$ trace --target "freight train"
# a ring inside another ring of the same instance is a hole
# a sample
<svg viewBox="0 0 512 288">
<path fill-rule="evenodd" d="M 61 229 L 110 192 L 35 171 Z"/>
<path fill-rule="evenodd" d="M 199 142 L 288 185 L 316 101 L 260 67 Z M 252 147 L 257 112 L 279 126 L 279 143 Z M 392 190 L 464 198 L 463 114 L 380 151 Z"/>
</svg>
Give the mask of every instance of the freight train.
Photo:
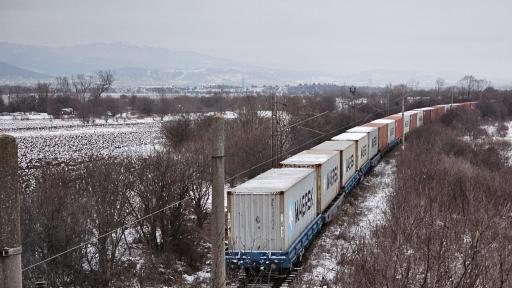
<svg viewBox="0 0 512 288">
<path fill-rule="evenodd" d="M 402 141 L 402 130 L 405 137 L 412 131 L 439 119 L 449 109 L 460 106 L 476 110 L 476 101 L 456 104 L 428 107 L 405 112 L 403 120 L 401 113 L 382 118 L 351 129 L 310 149 L 294 155 L 280 163 L 280 168 L 271 169 L 227 191 L 227 247 L 225 255 L 227 265 L 248 269 L 255 268 L 266 270 L 291 269 L 301 258 L 305 250 L 319 232 L 323 225 L 333 219 L 336 213 L 349 193 L 370 170 L 378 163 L 382 156 L 390 151 Z"/>
</svg>

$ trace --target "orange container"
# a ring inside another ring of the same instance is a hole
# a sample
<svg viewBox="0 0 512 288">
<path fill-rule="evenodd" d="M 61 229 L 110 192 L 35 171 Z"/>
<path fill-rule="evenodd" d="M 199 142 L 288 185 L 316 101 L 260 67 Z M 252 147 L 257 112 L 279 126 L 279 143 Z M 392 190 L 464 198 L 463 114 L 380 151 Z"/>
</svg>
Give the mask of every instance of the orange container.
<svg viewBox="0 0 512 288">
<path fill-rule="evenodd" d="M 401 139 L 402 137 L 403 125 L 403 121 L 401 115 L 391 115 L 382 119 L 390 119 L 395 120 L 395 139 Z"/>
<path fill-rule="evenodd" d="M 367 123 L 361 126 L 364 127 L 377 127 L 378 129 L 378 134 L 379 142 L 378 140 L 379 145 L 378 149 L 381 153 L 386 150 L 388 144 L 388 140 L 387 136 L 388 132 L 388 124 L 384 123 Z"/>
</svg>

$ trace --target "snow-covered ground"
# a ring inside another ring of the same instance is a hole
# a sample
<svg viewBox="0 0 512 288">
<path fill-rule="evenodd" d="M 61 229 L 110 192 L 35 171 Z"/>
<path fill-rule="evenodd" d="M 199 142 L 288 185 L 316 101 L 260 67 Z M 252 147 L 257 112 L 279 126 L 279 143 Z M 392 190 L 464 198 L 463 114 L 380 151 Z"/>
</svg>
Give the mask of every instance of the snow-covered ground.
<svg viewBox="0 0 512 288">
<path fill-rule="evenodd" d="M 358 188 L 362 196 L 355 205 L 356 213 L 352 213 L 352 219 L 338 219 L 331 223 L 314 243 L 310 248 L 308 261 L 300 277 L 301 282 L 308 285 L 321 286 L 335 279 L 338 272 L 345 268 L 339 263 L 341 255 L 347 255 L 351 249 L 351 239 L 362 237 L 370 238 L 373 228 L 383 220 L 383 212 L 386 208 L 386 198 L 392 190 L 395 170 L 395 160 L 383 160 L 359 186 Z M 345 204 L 344 211 L 350 210 L 349 206 Z M 345 212 L 337 218 L 345 218 Z"/>
<path fill-rule="evenodd" d="M 505 139 L 511 143 L 512 143 L 512 121 L 511 121 L 507 123 L 508 129 L 507 136 L 506 134 Z M 512 150 L 508 153 L 509 161 L 510 165 L 512 165 Z"/>
<path fill-rule="evenodd" d="M 508 122 L 504 123 L 508 128 L 507 134 L 503 137 L 499 135 L 498 130 L 497 124 L 493 125 L 486 125 L 481 127 L 486 130 L 494 139 L 507 141 L 512 144 L 512 121 Z M 508 162 L 511 166 L 512 164 L 512 150 L 511 150 L 506 154 L 508 155 L 503 155 L 508 158 Z"/>
<path fill-rule="evenodd" d="M 149 153 L 160 145 L 162 138 L 160 134 L 160 121 L 150 118 L 111 121 L 107 122 L 103 120 L 97 121 L 93 124 L 86 125 L 77 120 L 52 119 L 39 114 L 36 115 L 28 115 L 26 120 L 14 119 L 10 116 L 1 116 L 0 123 L 0 134 L 8 134 L 17 138 L 19 163 L 22 169 L 37 166 L 43 162 L 80 161 L 92 155 L 137 155 Z"/>
</svg>

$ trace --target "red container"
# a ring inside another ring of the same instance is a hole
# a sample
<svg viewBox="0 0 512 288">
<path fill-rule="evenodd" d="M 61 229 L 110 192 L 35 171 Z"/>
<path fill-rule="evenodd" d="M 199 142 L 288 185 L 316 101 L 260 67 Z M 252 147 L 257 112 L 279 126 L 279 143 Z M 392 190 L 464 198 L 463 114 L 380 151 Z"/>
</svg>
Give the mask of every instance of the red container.
<svg viewBox="0 0 512 288">
<path fill-rule="evenodd" d="M 433 113 L 432 120 L 435 121 L 439 120 L 442 115 L 444 112 L 444 108 L 445 107 L 437 105 L 439 106 L 434 106 L 432 112 Z"/>
<path fill-rule="evenodd" d="M 410 115 L 409 128 L 409 132 L 410 132 L 416 129 L 417 127 L 417 113 L 411 113 Z"/>
<path fill-rule="evenodd" d="M 402 137 L 403 125 L 403 121 L 401 115 L 391 115 L 382 119 L 390 119 L 395 120 L 395 139 L 401 139 Z"/>
<path fill-rule="evenodd" d="M 423 113 L 423 125 L 429 125 L 432 120 L 431 113 L 433 109 L 429 107 L 425 108 L 415 109 L 416 110 L 421 110 Z"/>
<path fill-rule="evenodd" d="M 378 129 L 379 145 L 378 149 L 380 153 L 386 150 L 388 144 L 388 140 L 387 136 L 388 132 L 388 124 L 384 123 L 367 123 L 361 126 L 364 127 L 377 127 Z"/>
</svg>

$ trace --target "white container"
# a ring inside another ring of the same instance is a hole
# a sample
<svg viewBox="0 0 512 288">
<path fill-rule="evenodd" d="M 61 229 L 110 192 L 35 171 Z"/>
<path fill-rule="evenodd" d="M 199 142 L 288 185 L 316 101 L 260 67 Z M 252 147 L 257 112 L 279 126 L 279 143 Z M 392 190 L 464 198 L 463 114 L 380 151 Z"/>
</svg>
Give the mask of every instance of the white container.
<svg viewBox="0 0 512 288">
<path fill-rule="evenodd" d="M 316 210 L 316 174 L 314 169 L 308 168 L 282 168 L 280 169 L 272 169 L 234 188 L 228 189 L 228 240 L 229 250 L 240 251 L 286 251 L 307 227 L 313 222 L 317 215 Z"/>
<path fill-rule="evenodd" d="M 354 175 L 356 170 L 355 163 L 356 156 L 355 153 L 355 142 L 351 141 L 326 141 L 312 148 L 312 150 L 319 150 L 338 151 L 340 154 L 341 180 L 340 187 L 343 187 L 348 180 Z"/>
<path fill-rule="evenodd" d="M 384 123 L 388 125 L 388 144 L 389 144 L 395 140 L 395 120 L 389 119 L 378 119 L 371 122 L 372 123 Z"/>
<path fill-rule="evenodd" d="M 378 128 L 376 127 L 367 127 L 357 126 L 346 131 L 346 132 L 353 133 L 367 133 L 367 134 L 369 138 L 369 159 L 372 159 L 378 152 L 379 143 L 378 142 Z"/>
<path fill-rule="evenodd" d="M 404 112 L 404 117 L 403 126 L 404 135 L 407 135 L 409 133 L 410 127 L 410 114 Z M 401 112 L 400 115 L 401 117 Z"/>
<path fill-rule="evenodd" d="M 360 169 L 362 165 L 368 161 L 369 151 L 369 144 L 368 137 L 367 133 L 343 133 L 332 138 L 331 140 L 338 141 L 351 141 L 355 142 L 356 147 L 356 169 Z"/>
<path fill-rule="evenodd" d="M 282 167 L 297 168 L 314 168 L 317 175 L 317 213 L 320 214 L 326 208 L 339 192 L 340 188 L 340 153 L 337 151 L 315 150 L 306 150 L 282 161 L 281 163 Z"/>
<path fill-rule="evenodd" d="M 417 112 L 417 127 L 419 127 L 423 126 L 423 110 L 416 110 L 413 112 Z"/>
</svg>

